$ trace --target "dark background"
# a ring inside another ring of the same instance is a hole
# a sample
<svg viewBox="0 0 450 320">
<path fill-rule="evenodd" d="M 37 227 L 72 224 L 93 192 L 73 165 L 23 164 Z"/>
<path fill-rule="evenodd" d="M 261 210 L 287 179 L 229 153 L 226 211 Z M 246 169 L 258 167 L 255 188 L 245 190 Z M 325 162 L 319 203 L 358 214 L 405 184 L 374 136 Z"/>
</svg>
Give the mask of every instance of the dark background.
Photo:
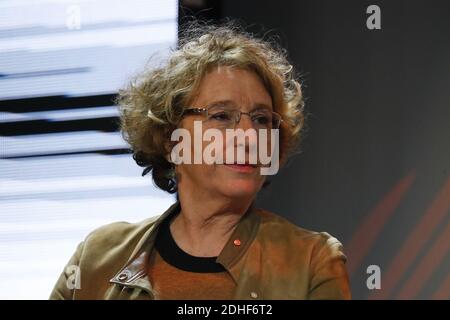
<svg viewBox="0 0 450 320">
<path fill-rule="evenodd" d="M 262 35 L 278 37 L 280 43 L 286 48 L 303 81 L 308 117 L 307 128 L 301 150 L 273 180 L 271 185 L 259 197 L 259 205 L 279 214 L 304 228 L 328 232 L 344 243 L 354 298 L 423 299 L 450 298 L 450 28 L 450 1 L 337 1 L 325 0 L 277 1 L 228 1 L 184 1 L 180 13 L 207 19 L 236 18 L 246 22 L 248 30 Z M 366 8 L 373 3 L 381 8 L 381 30 L 369 30 L 366 26 Z M 366 285 L 367 267 L 373 264 L 381 268 L 382 290 L 369 290 Z"/>
</svg>

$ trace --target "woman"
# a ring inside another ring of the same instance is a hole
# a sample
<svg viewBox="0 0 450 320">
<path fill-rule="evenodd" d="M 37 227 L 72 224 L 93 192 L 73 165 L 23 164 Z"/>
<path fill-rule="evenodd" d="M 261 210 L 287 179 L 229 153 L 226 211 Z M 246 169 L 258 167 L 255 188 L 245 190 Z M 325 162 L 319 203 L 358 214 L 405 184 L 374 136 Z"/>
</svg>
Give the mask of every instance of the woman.
<svg viewBox="0 0 450 320">
<path fill-rule="evenodd" d="M 257 145 L 261 136 L 252 136 L 237 145 L 234 138 L 225 140 L 222 150 L 216 150 L 215 156 L 231 151 L 245 150 L 245 162 L 233 161 L 194 164 L 175 161 L 173 132 L 180 129 L 195 137 L 196 123 L 201 125 L 201 134 L 210 128 L 222 133 L 234 129 L 262 131 L 279 129 L 279 144 L 270 138 L 262 143 L 279 146 L 279 161 L 282 166 L 299 141 L 304 119 L 301 87 L 294 77 L 292 67 L 286 60 L 284 51 L 267 42 L 255 38 L 230 25 L 218 27 L 196 25 L 182 35 L 179 49 L 173 52 L 165 65 L 146 72 L 119 94 L 118 102 L 121 110 L 121 128 L 124 137 L 132 148 L 137 164 L 146 168 L 143 175 L 151 171 L 155 185 L 171 193 L 177 193 L 177 202 L 162 215 L 136 224 L 116 223 L 96 229 L 81 243 L 59 279 L 51 295 L 51 299 L 350 299 L 350 292 L 341 243 L 328 234 L 305 230 L 272 213 L 255 207 L 254 199 L 266 180 L 261 162 L 250 162 L 251 147 Z M 195 146 L 196 140 L 181 156 L 193 159 L 198 151 Z M 208 146 L 208 141 L 201 140 L 202 150 Z"/>
</svg>

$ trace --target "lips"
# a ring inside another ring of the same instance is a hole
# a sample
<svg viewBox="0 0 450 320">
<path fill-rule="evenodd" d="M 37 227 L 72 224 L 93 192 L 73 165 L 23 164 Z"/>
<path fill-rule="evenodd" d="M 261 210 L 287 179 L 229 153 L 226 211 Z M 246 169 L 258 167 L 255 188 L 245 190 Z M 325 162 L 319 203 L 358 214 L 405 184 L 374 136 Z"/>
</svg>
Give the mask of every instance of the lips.
<svg viewBox="0 0 450 320">
<path fill-rule="evenodd" d="M 235 163 L 237 164 L 226 164 L 224 165 L 236 171 L 243 172 L 252 172 L 256 167 L 257 169 L 257 165 L 253 164 L 239 164 Z"/>
</svg>

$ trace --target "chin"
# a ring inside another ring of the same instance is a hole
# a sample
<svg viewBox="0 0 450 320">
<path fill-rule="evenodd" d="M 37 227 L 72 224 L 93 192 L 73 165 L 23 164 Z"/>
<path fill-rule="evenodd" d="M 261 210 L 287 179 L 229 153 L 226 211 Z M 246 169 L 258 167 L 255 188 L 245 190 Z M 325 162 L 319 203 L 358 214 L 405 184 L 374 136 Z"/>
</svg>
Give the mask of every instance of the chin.
<svg viewBox="0 0 450 320">
<path fill-rule="evenodd" d="M 243 197 L 253 197 L 258 192 L 260 188 L 262 183 L 246 179 L 229 179 L 231 180 L 221 182 L 222 193 L 230 197 L 234 197 L 238 198 Z"/>
</svg>

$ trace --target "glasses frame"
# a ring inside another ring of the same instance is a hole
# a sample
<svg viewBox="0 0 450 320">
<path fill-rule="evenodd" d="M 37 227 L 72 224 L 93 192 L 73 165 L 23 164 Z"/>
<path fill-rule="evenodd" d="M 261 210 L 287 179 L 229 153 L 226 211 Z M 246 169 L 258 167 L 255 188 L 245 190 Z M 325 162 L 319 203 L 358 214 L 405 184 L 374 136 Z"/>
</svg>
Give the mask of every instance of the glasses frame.
<svg viewBox="0 0 450 320">
<path fill-rule="evenodd" d="M 192 114 L 195 115 L 204 114 L 208 119 L 209 113 L 209 111 L 208 113 L 210 107 L 188 107 L 183 110 L 182 117 L 186 115 Z M 234 127 L 240 122 L 242 114 L 247 115 L 251 118 L 252 112 L 244 112 L 240 110 L 235 110 L 238 111 L 238 115 L 235 120 L 234 123 Z M 284 120 L 282 119 L 281 115 L 273 111 L 270 111 L 275 117 L 278 121 L 278 125 L 269 129 L 279 129 L 281 125 L 281 124 Z M 273 118 L 272 121 L 273 123 Z"/>
</svg>

